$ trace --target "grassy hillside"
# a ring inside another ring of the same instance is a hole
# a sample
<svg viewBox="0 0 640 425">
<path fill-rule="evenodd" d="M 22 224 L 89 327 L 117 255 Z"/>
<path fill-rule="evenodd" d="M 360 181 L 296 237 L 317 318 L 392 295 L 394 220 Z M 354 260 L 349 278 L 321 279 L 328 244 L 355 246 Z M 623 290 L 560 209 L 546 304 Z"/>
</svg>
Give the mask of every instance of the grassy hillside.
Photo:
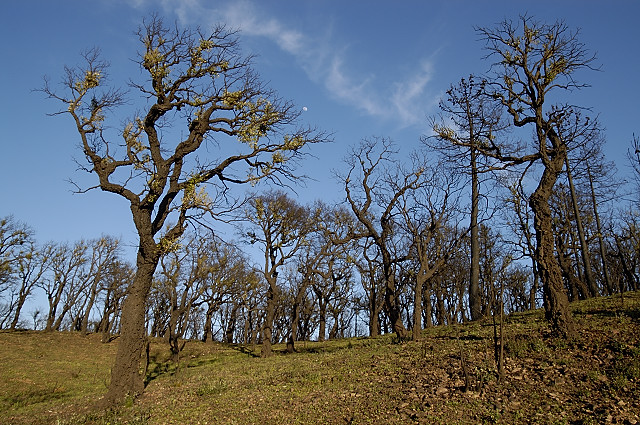
<svg viewBox="0 0 640 425">
<path fill-rule="evenodd" d="M 187 344 L 179 368 L 167 363 L 168 349 L 158 342 L 153 344 L 148 386 L 144 395 L 135 402 L 131 401 L 116 412 L 90 412 L 91 403 L 105 391 L 117 342 L 101 344 L 98 336 L 69 333 L 16 332 L 0 334 L 0 424 L 306 424 L 315 423 L 338 424 L 425 424 L 534 423 L 563 424 L 640 423 L 640 292 L 614 298 L 600 298 L 572 304 L 579 337 L 573 343 L 548 337 L 541 310 L 508 317 L 505 329 L 506 379 L 498 383 L 493 355 L 493 329 L 490 322 L 426 329 L 423 341 L 398 343 L 390 336 L 352 339 L 322 343 L 299 343 L 299 353 L 263 359 L 253 356 L 252 347 L 210 346 L 195 341 Z"/>
</svg>

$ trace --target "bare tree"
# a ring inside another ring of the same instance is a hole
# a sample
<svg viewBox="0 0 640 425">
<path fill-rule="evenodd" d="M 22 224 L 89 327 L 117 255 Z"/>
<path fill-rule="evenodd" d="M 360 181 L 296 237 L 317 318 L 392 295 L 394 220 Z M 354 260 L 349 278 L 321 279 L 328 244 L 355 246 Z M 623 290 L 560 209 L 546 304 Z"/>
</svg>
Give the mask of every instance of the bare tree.
<svg viewBox="0 0 640 425">
<path fill-rule="evenodd" d="M 479 286 L 479 246 L 478 237 L 481 192 L 480 194 L 481 175 L 499 169 L 501 165 L 489 163 L 487 156 L 479 155 L 479 147 L 485 145 L 498 135 L 506 127 L 501 118 L 501 109 L 496 101 L 486 93 L 486 81 L 477 82 L 472 74 L 468 79 L 462 79 L 459 83 L 447 90 L 447 97 L 440 102 L 439 106 L 444 115 L 441 121 L 450 120 L 456 128 L 455 133 L 449 133 L 447 137 L 440 137 L 438 129 L 444 126 L 432 119 L 432 126 L 435 130 L 435 137 L 422 137 L 423 142 L 443 153 L 447 161 L 457 166 L 459 170 L 469 175 L 471 185 L 470 226 L 470 253 L 469 300 L 471 319 L 476 321 L 482 317 L 481 296 Z M 434 138 L 441 143 L 431 143 Z"/>
<path fill-rule="evenodd" d="M 506 20 L 494 28 L 478 28 L 478 32 L 485 41 L 489 57 L 498 58 L 492 68 L 493 76 L 488 80 L 487 92 L 503 104 L 515 128 L 532 127 L 535 131 L 535 140 L 527 153 L 524 146 L 510 146 L 495 139 L 478 149 L 480 153 L 502 160 L 507 165 L 541 161 L 543 169 L 537 186 L 529 198 L 529 204 L 533 212 L 536 237 L 536 262 L 543 285 L 545 313 L 554 333 L 561 336 L 569 337 L 573 335 L 573 323 L 563 285 L 561 270 L 554 256 L 554 240 L 549 202 L 555 184 L 564 167 L 567 150 L 567 141 L 562 138 L 558 128 L 561 123 L 575 115 L 576 107 L 561 103 L 552 97 L 556 94 L 586 86 L 576 80 L 576 72 L 585 69 L 591 69 L 594 59 L 579 40 L 577 31 L 571 31 L 564 22 L 556 22 L 552 24 L 540 23 L 525 15 L 517 22 Z M 444 127 L 438 132 L 441 137 L 450 138 L 451 129 Z"/>
<path fill-rule="evenodd" d="M 208 271 L 205 276 L 204 299 L 205 307 L 205 317 L 203 341 L 208 342 L 213 342 L 213 316 L 224 304 L 231 304 L 232 311 L 238 311 L 238 309 L 248 309 L 250 295 L 259 285 L 260 280 L 256 272 L 252 269 L 246 256 L 236 245 L 229 243 L 213 243 L 208 243 Z"/>
<path fill-rule="evenodd" d="M 412 336 L 415 341 L 419 340 L 422 327 L 423 288 L 444 265 L 447 260 L 465 239 L 467 232 L 457 230 L 459 224 L 456 217 L 462 217 L 458 208 L 458 195 L 460 190 L 458 173 L 448 173 L 442 164 L 424 169 L 421 182 L 417 184 L 415 189 L 402 195 L 400 212 L 404 220 L 403 226 L 411 237 L 413 250 L 417 260 L 414 291 L 414 308 L 412 332 Z"/>
<path fill-rule="evenodd" d="M 400 339 L 408 338 L 408 332 L 402 321 L 399 305 L 395 270 L 398 263 L 406 260 L 407 252 L 399 255 L 394 252 L 394 239 L 398 224 L 395 217 L 399 214 L 398 207 L 400 198 L 407 192 L 416 188 L 423 170 L 408 171 L 402 170 L 399 163 L 393 158 L 394 154 L 392 142 L 387 139 L 373 139 L 362 141 L 345 160 L 349 168 L 345 176 L 338 176 L 344 186 L 347 203 L 364 229 L 358 236 L 371 239 L 380 253 L 385 284 L 384 295 L 384 307 L 389 317 L 393 330 Z"/>
<path fill-rule="evenodd" d="M 116 332 L 121 310 L 122 302 L 125 296 L 126 289 L 134 277 L 134 270 L 129 264 L 121 260 L 117 260 L 110 263 L 101 282 L 102 288 L 99 293 L 98 298 L 102 305 L 100 317 L 95 331 L 102 333 L 102 342 L 110 342 L 112 333 Z"/>
<path fill-rule="evenodd" d="M 264 263 L 262 272 L 268 285 L 266 296 L 266 315 L 263 327 L 263 335 L 262 356 L 266 357 L 272 354 L 271 346 L 273 326 L 276 313 L 276 308 L 281 290 L 278 284 L 278 277 L 280 270 L 288 261 L 292 260 L 307 243 L 307 236 L 314 230 L 315 219 L 308 208 L 300 205 L 283 192 L 279 191 L 272 191 L 263 195 L 254 197 L 249 202 L 250 206 L 246 209 L 245 218 L 251 224 L 254 229 L 245 233 L 251 244 L 258 243 L 264 254 Z"/>
<path fill-rule="evenodd" d="M 365 296 L 369 318 L 368 324 L 369 332 L 369 336 L 377 336 L 381 334 L 380 319 L 380 314 L 383 308 L 384 299 L 382 295 L 384 294 L 384 279 L 380 276 L 379 251 L 375 249 L 372 249 L 374 245 L 372 239 L 365 238 L 360 241 L 361 256 L 355 264 L 360 276 L 362 286 L 365 292 Z"/>
<path fill-rule="evenodd" d="M 334 302 L 339 289 L 338 285 L 350 277 L 353 258 L 351 254 L 355 244 L 352 234 L 356 223 L 352 213 L 341 206 L 328 206 L 321 202 L 315 202 L 314 207 L 314 215 L 317 219 L 317 227 L 309 239 L 309 243 L 305 248 L 301 257 L 298 269 L 301 276 L 300 284 L 296 292 L 292 317 L 292 336 L 287 347 L 293 349 L 294 336 L 297 331 L 297 323 L 303 298 L 307 288 L 311 287 L 312 291 L 315 295 L 318 308 L 318 319 L 319 325 L 318 340 L 323 342 L 326 336 L 327 309 L 342 304 L 344 300 L 339 303 Z"/>
<path fill-rule="evenodd" d="M 16 267 L 15 278 L 16 286 L 15 301 L 12 306 L 13 318 L 10 325 L 10 329 L 16 329 L 19 321 L 21 312 L 26 302 L 31 296 L 35 287 L 44 277 L 49 268 L 54 248 L 52 244 L 48 244 L 41 248 L 37 247 L 34 241 L 29 241 L 27 250 L 19 259 Z"/>
<path fill-rule="evenodd" d="M 206 254 L 208 241 L 195 234 L 190 234 L 185 244 L 178 249 L 162 257 L 160 261 L 160 271 L 156 281 L 159 286 L 169 301 L 168 307 L 169 313 L 168 329 L 165 336 L 169 344 L 173 363 L 178 362 L 181 349 L 180 340 L 184 335 L 192 309 L 204 302 L 203 296 L 206 286 L 205 277 L 209 270 L 208 258 Z"/>
<path fill-rule="evenodd" d="M 121 196 L 128 201 L 138 237 L 138 248 L 135 277 L 129 288 L 122 309 L 121 336 L 108 392 L 102 402 L 105 406 L 143 391 L 140 362 L 145 344 L 145 305 L 160 257 L 175 248 L 189 220 L 197 220 L 207 213 L 214 216 L 229 208 L 228 185 L 254 183 L 268 178 L 280 184 L 285 180 L 296 180 L 291 161 L 300 156 L 309 144 L 326 140 L 324 136 L 312 130 L 293 127 L 300 112 L 293 104 L 283 101 L 262 83 L 251 67 L 251 59 L 240 52 L 237 35 L 220 26 L 208 31 L 167 26 L 160 18 L 154 17 L 144 23 L 138 32 L 141 49 L 137 60 L 146 78 L 144 82 L 130 84 L 140 95 L 142 113 L 130 119 L 118 133 L 107 126 L 107 115 L 125 104 L 125 91 L 107 88 L 107 65 L 95 49 L 84 53 L 84 66 L 66 69 L 65 93 L 58 93 L 46 82 L 43 92 L 64 104 L 62 112 L 71 116 L 79 134 L 86 161 L 86 170 L 98 178 L 97 188 Z M 212 157 L 216 150 L 221 154 L 216 160 Z"/>
<path fill-rule="evenodd" d="M 88 245 L 83 241 L 78 241 L 72 245 L 66 244 L 60 244 L 55 247 L 51 257 L 51 274 L 39 284 L 47 296 L 49 307 L 45 327 L 46 331 L 60 330 L 66 315 L 76 303 L 87 285 L 88 281 L 85 265 L 88 260 L 87 255 Z"/>
<path fill-rule="evenodd" d="M 33 239 L 33 231 L 26 225 L 15 220 L 13 216 L 8 216 L 0 219 L 0 297 L 5 291 L 10 290 L 10 282 L 16 269 L 16 265 L 25 252 L 25 248 L 28 248 L 28 243 Z M 12 309 L 8 308 L 9 312 L 4 316 L 9 317 Z"/>
<path fill-rule="evenodd" d="M 118 239 L 108 236 L 103 236 L 89 242 L 91 253 L 89 264 L 88 276 L 90 280 L 84 302 L 75 321 L 75 329 L 84 332 L 88 332 L 89 320 L 99 294 L 105 286 L 103 282 L 107 277 L 109 269 L 113 263 L 119 260 L 119 256 L 121 252 L 120 243 Z"/>
</svg>

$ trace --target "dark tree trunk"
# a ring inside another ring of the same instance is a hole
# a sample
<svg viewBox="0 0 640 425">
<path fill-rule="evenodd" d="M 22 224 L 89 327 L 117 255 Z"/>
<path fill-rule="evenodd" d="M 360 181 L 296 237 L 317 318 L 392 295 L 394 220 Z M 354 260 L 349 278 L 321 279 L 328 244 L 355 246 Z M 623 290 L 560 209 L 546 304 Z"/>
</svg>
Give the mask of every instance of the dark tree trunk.
<svg viewBox="0 0 640 425">
<path fill-rule="evenodd" d="M 636 283 L 636 278 L 633 271 L 633 267 L 628 264 L 625 253 L 625 250 L 620 241 L 619 236 L 614 234 L 614 238 L 616 242 L 617 252 L 618 250 L 617 256 L 619 259 L 623 270 L 623 274 L 628 285 L 631 290 L 635 290 L 637 286 Z M 611 295 L 613 291 L 613 286 L 607 286 L 608 295 Z M 624 286 L 620 281 L 620 286 L 624 288 Z"/>
<path fill-rule="evenodd" d="M 390 256 L 388 252 L 382 252 L 383 262 L 383 266 L 385 278 L 385 308 L 390 320 L 393 332 L 395 332 L 400 339 L 406 339 L 408 336 L 408 332 L 402 321 L 398 300 L 395 279 L 395 274 L 391 262 Z"/>
<path fill-rule="evenodd" d="M 212 319 L 212 317 L 215 309 L 212 304 L 209 304 L 205 316 L 203 342 L 208 343 L 213 343 Z"/>
<path fill-rule="evenodd" d="M 373 337 L 375 336 L 379 336 L 381 331 L 380 326 L 379 313 L 379 309 L 377 299 L 376 283 L 375 278 L 371 269 L 370 283 L 371 287 L 369 291 L 369 298 L 368 302 L 369 312 L 369 336 Z"/>
<path fill-rule="evenodd" d="M 478 320 L 482 318 L 482 304 L 481 295 L 479 287 L 480 271 L 480 253 L 479 242 L 478 219 L 478 201 L 479 197 L 478 178 L 476 155 L 476 149 L 472 146 L 470 151 L 471 157 L 471 187 L 472 191 L 471 204 L 470 235 L 470 253 L 471 257 L 469 289 L 469 303 L 471 320 Z"/>
<path fill-rule="evenodd" d="M 252 320 L 252 311 L 248 308 L 245 306 L 244 328 L 243 331 L 243 342 L 245 345 L 249 344 L 251 340 Z"/>
<path fill-rule="evenodd" d="M 603 273 L 606 287 L 612 287 L 612 284 L 608 269 L 608 265 L 606 259 L 606 252 L 602 229 L 599 215 L 598 211 L 597 204 L 593 182 L 593 180 L 589 165 L 587 163 L 587 173 L 588 175 L 591 193 L 591 198 L 597 229 L 597 235 L 599 244 L 599 248 L 602 265 Z"/>
<path fill-rule="evenodd" d="M 90 295 L 86 305 L 84 313 L 81 319 L 80 327 L 79 331 L 86 333 L 88 330 L 89 317 L 93 308 L 98 291 L 98 287 L 100 276 L 100 271 L 99 269 L 90 289 Z"/>
<path fill-rule="evenodd" d="M 295 343 L 298 338 L 298 324 L 300 320 L 300 307 L 303 301 L 309 282 L 306 278 L 302 284 L 300 288 L 298 288 L 292 308 L 291 323 L 291 331 L 287 343 L 287 352 L 292 353 L 295 351 Z"/>
<path fill-rule="evenodd" d="M 111 380 L 108 391 L 102 401 L 104 406 L 111 406 L 127 397 L 139 395 L 144 390 L 144 377 L 141 373 L 141 363 L 146 345 L 145 326 L 146 301 L 151 288 L 153 276 L 159 260 L 159 254 L 152 239 L 146 241 L 141 239 L 137 257 L 136 270 L 135 276 L 122 306 L 119 343 L 115 361 L 111 374 Z"/>
<path fill-rule="evenodd" d="M 569 296 L 571 301 L 575 301 L 588 298 L 589 293 L 587 288 L 581 280 L 577 278 L 573 272 L 571 262 L 569 256 L 570 256 L 566 251 L 563 235 L 557 235 L 557 250 L 558 262 L 562 272 L 563 277 L 566 282 L 569 289 Z"/>
<path fill-rule="evenodd" d="M 327 307 L 327 303 L 323 298 L 319 297 L 319 321 L 318 342 L 324 342 L 326 337 L 326 327 Z"/>
<path fill-rule="evenodd" d="M 50 331 L 54 330 L 54 324 L 56 316 L 56 312 L 61 298 L 64 287 L 63 282 L 58 282 L 58 286 L 56 290 L 55 294 L 48 294 L 49 304 L 49 310 L 45 327 L 44 331 Z"/>
<path fill-rule="evenodd" d="M 263 336 L 261 356 L 264 357 L 268 357 L 272 355 L 272 336 L 273 324 L 275 317 L 276 301 L 277 289 L 275 280 L 273 277 L 269 282 L 267 293 L 266 313 L 263 326 Z"/>
<path fill-rule="evenodd" d="M 297 340 L 298 334 L 299 306 L 297 299 L 292 306 L 291 325 L 290 333 L 288 337 L 287 344 L 287 352 L 291 353 L 295 352 L 295 341 Z"/>
<path fill-rule="evenodd" d="M 431 284 L 427 282 L 427 286 L 423 290 L 424 316 L 424 324 L 425 328 L 433 326 L 433 311 L 431 301 Z"/>
<path fill-rule="evenodd" d="M 441 326 L 446 324 L 446 314 L 444 301 L 441 282 L 437 282 L 437 285 L 435 290 L 436 302 L 436 318 L 437 324 Z"/>
<path fill-rule="evenodd" d="M 21 311 L 23 306 L 26 301 L 28 294 L 25 295 L 22 291 L 20 293 L 16 304 L 14 316 L 11 323 L 10 328 L 11 330 L 15 330 L 18 324 Z"/>
<path fill-rule="evenodd" d="M 373 337 L 375 336 L 379 336 L 381 332 L 379 315 L 380 311 L 377 307 L 377 303 L 374 297 L 369 302 L 369 335 Z"/>
<path fill-rule="evenodd" d="M 175 306 L 172 309 L 167 333 L 166 333 L 165 337 L 169 344 L 171 356 L 171 361 L 177 364 L 179 361 L 180 347 L 179 342 L 181 335 L 178 323 L 180 319 L 181 313 Z"/>
<path fill-rule="evenodd" d="M 534 215 L 534 227 L 536 234 L 536 259 L 539 275 L 543 284 L 545 316 L 550 323 L 554 334 L 564 338 L 573 336 L 573 321 L 569 309 L 569 302 L 564 288 L 561 269 L 554 255 L 554 240 L 551 211 L 549 204 L 549 200 L 558 175 L 562 169 L 563 157 L 556 156 L 546 164 L 538 186 L 529 199 L 529 203 Z"/>
<path fill-rule="evenodd" d="M 580 213 L 572 175 L 568 155 L 565 159 L 566 169 L 570 191 L 576 224 L 581 250 L 581 256 L 584 268 L 584 274 L 590 297 L 591 296 L 597 296 L 599 292 L 593 275 L 590 256 Z"/>
<path fill-rule="evenodd" d="M 422 305 L 423 287 L 425 280 L 422 276 L 418 275 L 416 278 L 416 282 L 414 294 L 414 311 L 413 320 L 412 337 L 414 341 L 418 341 L 420 338 L 422 327 Z"/>
<path fill-rule="evenodd" d="M 225 333 L 225 342 L 231 345 L 234 341 L 234 336 L 236 329 L 237 316 L 237 312 L 240 304 L 233 305 L 231 310 L 229 319 Z"/>
</svg>

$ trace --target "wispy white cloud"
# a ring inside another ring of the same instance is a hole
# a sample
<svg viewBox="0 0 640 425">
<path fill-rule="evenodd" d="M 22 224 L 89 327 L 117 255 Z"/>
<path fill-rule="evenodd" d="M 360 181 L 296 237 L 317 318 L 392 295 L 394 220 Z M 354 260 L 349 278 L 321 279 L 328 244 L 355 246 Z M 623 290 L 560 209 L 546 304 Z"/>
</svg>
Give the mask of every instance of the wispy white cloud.
<svg viewBox="0 0 640 425">
<path fill-rule="evenodd" d="M 341 57 L 337 56 L 331 61 L 331 66 L 324 80 L 325 86 L 335 98 L 352 105 L 369 115 L 397 121 L 400 126 L 404 127 L 418 124 L 424 121 L 427 111 L 437 103 L 437 99 L 429 88 L 429 83 L 432 79 L 433 73 L 433 63 L 429 60 L 424 60 L 408 75 L 396 75 L 402 79 L 396 81 L 379 83 L 384 77 L 371 75 L 363 79 L 349 73 L 348 68 Z"/>
<path fill-rule="evenodd" d="M 429 94 L 428 87 L 428 83 L 432 80 L 433 72 L 433 63 L 428 60 L 423 60 L 418 67 L 414 74 L 400 82 L 396 82 L 391 97 L 392 104 L 401 121 L 406 125 L 415 124 L 424 120 L 425 111 L 424 107 L 432 107 L 436 100 L 434 96 Z"/>
<path fill-rule="evenodd" d="M 303 50 L 305 43 L 303 34 L 298 31 L 289 29 L 276 19 L 263 16 L 259 16 L 253 4 L 247 1 L 238 1 L 230 3 L 227 7 L 218 10 L 224 22 L 232 28 L 240 28 L 245 35 L 266 37 L 272 40 L 283 50 L 294 55 L 299 55 Z"/>
<path fill-rule="evenodd" d="M 352 70 L 348 58 L 349 49 L 346 43 L 336 42 L 330 32 L 323 34 L 308 34 L 297 30 L 291 25 L 265 13 L 259 3 L 245 0 L 216 3 L 215 9 L 208 7 L 207 3 L 201 0 L 163 0 L 162 5 L 167 11 L 171 10 L 183 23 L 224 22 L 228 27 L 240 29 L 245 36 L 264 37 L 272 41 L 282 50 L 293 56 L 296 62 L 305 72 L 309 79 L 324 86 L 332 98 L 340 102 L 351 106 L 365 114 L 396 122 L 403 127 L 409 126 L 423 122 L 428 109 L 435 105 L 436 99 L 429 86 L 434 72 L 433 60 L 424 60 L 416 63 L 410 72 L 395 75 L 395 80 L 387 75 L 361 75 Z M 132 0 L 138 4 L 145 0 Z"/>
<path fill-rule="evenodd" d="M 340 100 L 351 104 L 371 115 L 379 116 L 384 115 L 384 110 L 370 87 L 371 78 L 365 78 L 357 84 L 346 72 L 343 60 L 339 55 L 332 58 L 329 68 L 326 70 L 326 74 L 323 78 L 324 84 L 333 97 Z"/>
</svg>

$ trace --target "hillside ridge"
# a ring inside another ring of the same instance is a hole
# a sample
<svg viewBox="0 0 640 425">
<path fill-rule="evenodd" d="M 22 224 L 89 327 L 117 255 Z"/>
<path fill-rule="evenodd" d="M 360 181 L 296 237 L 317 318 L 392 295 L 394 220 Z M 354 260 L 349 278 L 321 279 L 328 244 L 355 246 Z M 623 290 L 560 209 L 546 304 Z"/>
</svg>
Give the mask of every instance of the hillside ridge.
<svg viewBox="0 0 640 425">
<path fill-rule="evenodd" d="M 255 357 L 261 347 L 187 342 L 179 366 L 169 362 L 168 345 L 159 340 L 152 343 L 146 391 L 138 400 L 131 399 L 118 411 L 94 412 L 90 408 L 105 391 L 117 342 L 101 344 L 99 336 L 74 333 L 0 332 L 0 382 L 0 422 L 12 424 L 197 424 L 363 423 L 388 424 L 426 423 L 459 424 L 498 423 L 598 424 L 603 423 L 640 424 L 640 292 L 586 300 L 571 304 L 578 336 L 573 342 L 551 337 L 541 310 L 512 314 L 506 318 L 504 328 L 505 378 L 499 382 L 494 355 L 493 325 L 491 320 L 425 329 L 421 342 L 400 342 L 392 335 L 370 338 L 355 338 L 323 342 L 299 342 L 297 354 L 285 354 L 285 346 L 274 346 L 278 355 L 265 359 Z"/>
</svg>

